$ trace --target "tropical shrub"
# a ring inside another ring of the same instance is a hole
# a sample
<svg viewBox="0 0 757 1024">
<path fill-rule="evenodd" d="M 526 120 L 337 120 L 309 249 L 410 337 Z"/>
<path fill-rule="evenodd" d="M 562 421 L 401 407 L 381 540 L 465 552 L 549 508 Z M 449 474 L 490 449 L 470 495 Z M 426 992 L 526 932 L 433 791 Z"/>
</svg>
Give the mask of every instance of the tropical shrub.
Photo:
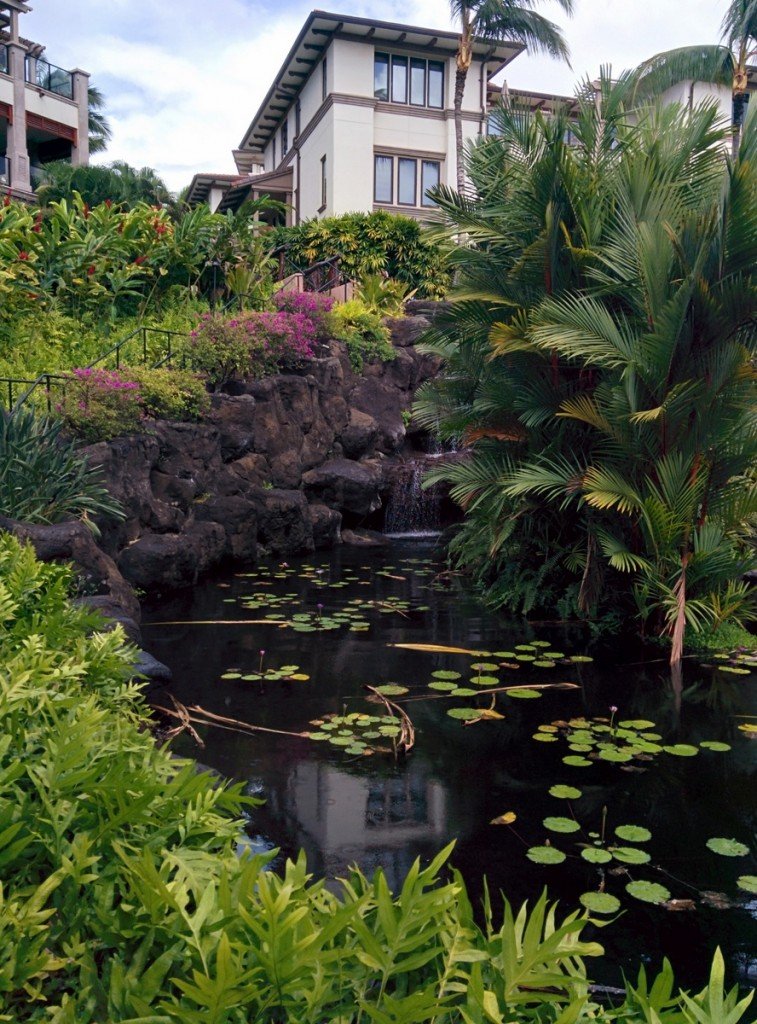
<svg viewBox="0 0 757 1024">
<path fill-rule="evenodd" d="M 197 374 L 186 370 L 127 366 L 120 371 L 121 376 L 137 385 L 140 403 L 143 414 L 149 418 L 185 421 L 192 421 L 200 418 L 208 411 L 210 403 L 204 380 Z"/>
<path fill-rule="evenodd" d="M 142 202 L 155 206 L 161 206 L 170 202 L 171 196 L 166 185 L 153 169 L 146 167 L 138 169 L 122 161 L 115 161 L 109 165 L 98 165 L 76 166 L 64 161 L 55 161 L 45 165 L 43 182 L 37 189 L 38 200 L 45 205 L 71 199 L 76 191 L 90 208 L 107 201 L 130 209 Z"/>
<path fill-rule="evenodd" d="M 390 332 L 383 323 L 380 315 L 366 306 L 358 299 L 352 299 L 335 307 L 332 314 L 332 327 L 333 337 L 345 343 L 353 370 L 358 373 L 362 371 L 364 363 L 377 360 L 390 361 L 396 357 L 390 338 Z"/>
<path fill-rule="evenodd" d="M 292 227 L 276 229 L 273 235 L 277 245 L 285 246 L 291 266 L 306 268 L 316 262 L 338 257 L 341 269 L 348 278 L 358 280 L 369 274 L 383 273 L 413 289 L 422 297 L 443 298 L 449 286 L 449 274 L 446 266 L 445 247 L 428 239 L 418 222 L 410 218 L 379 211 L 368 214 L 353 213 L 340 216 L 306 221 Z"/>
<path fill-rule="evenodd" d="M 469 154 L 474 193 L 464 198 L 441 188 L 437 197 L 453 232 L 469 239 L 451 258 L 462 280 L 453 310 L 437 329 L 435 349 L 447 359 L 447 373 L 420 398 L 415 418 L 462 442 L 469 457 L 438 472 L 467 513 L 453 553 L 489 587 L 495 601 L 525 610 L 570 598 L 574 611 L 594 617 L 613 610 L 671 638 L 673 662 L 679 665 L 684 631 L 713 621 L 728 604 L 727 590 L 748 565 L 744 537 L 757 508 L 757 432 L 754 419 L 755 265 L 757 258 L 757 117 L 747 122 L 739 157 L 730 163 L 724 153 L 727 135 L 714 108 L 639 110 L 627 117 L 628 82 L 603 82 L 601 103 L 581 101 L 578 120 L 571 128 L 576 145 L 566 144 L 568 120 L 501 111 L 501 137 L 485 140 Z M 748 594 L 738 612 L 748 616 Z"/>
<path fill-rule="evenodd" d="M 333 329 L 333 321 L 330 315 L 335 305 L 333 297 L 314 292 L 278 292 L 274 297 L 274 304 L 277 310 L 305 316 L 311 323 L 317 339 L 322 341 L 329 338 Z"/>
<path fill-rule="evenodd" d="M 388 277 L 383 274 L 377 273 L 364 275 L 359 282 L 355 296 L 372 311 L 385 316 L 401 316 L 404 311 L 405 303 L 415 295 L 417 289 L 411 289 L 402 282 Z"/>
<path fill-rule="evenodd" d="M 105 515 L 122 519 L 122 511 L 103 485 L 99 471 L 89 466 L 86 461 L 61 434 L 63 423 L 52 419 L 35 416 L 32 410 L 22 407 L 9 411 L 0 411 L 0 515 L 30 523 L 54 523 L 70 519 L 82 519 L 94 530 L 93 517 Z"/>
<path fill-rule="evenodd" d="M 63 383 L 54 407 L 69 432 L 90 442 L 105 440 L 137 431 L 142 423 L 143 413 L 143 401 L 139 384 L 122 371 L 97 368 L 74 369 Z"/>
<path fill-rule="evenodd" d="M 724 1024 L 740 1024 L 752 1000 L 724 987 L 723 957 L 717 952 L 708 985 L 696 996 L 676 991 L 670 964 L 650 980 L 643 970 L 609 1006 L 589 986 L 586 961 L 601 955 L 602 947 L 582 937 L 588 919 L 573 913 L 561 919 L 545 895 L 516 912 L 508 904 L 498 920 L 488 902 L 478 925 L 459 873 L 443 874 L 449 848 L 423 869 L 415 862 L 398 894 L 392 894 L 380 869 L 369 879 L 355 869 L 339 884 L 311 880 L 302 854 L 279 873 L 268 869 L 270 857 L 237 852 L 244 814 L 256 801 L 154 743 L 139 686 L 129 680 L 135 652 L 124 643 L 122 631 L 102 632 L 99 616 L 67 599 L 70 570 L 37 562 L 31 549 L 7 535 L 0 537 L 0 855 L 0 1015 L 13 1022 L 211 1024 L 301 1024 L 391 1022 L 398 1024 L 590 1024 Z"/>
</svg>

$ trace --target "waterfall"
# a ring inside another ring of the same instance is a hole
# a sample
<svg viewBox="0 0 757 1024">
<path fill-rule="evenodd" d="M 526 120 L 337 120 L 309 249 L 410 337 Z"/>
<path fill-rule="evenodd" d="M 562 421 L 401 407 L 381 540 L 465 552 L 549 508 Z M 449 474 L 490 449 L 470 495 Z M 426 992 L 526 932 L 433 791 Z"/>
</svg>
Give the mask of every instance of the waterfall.
<svg viewBox="0 0 757 1024">
<path fill-rule="evenodd" d="M 427 457 L 410 460 L 398 467 L 394 475 L 391 492 L 387 504 L 385 517 L 384 532 L 390 536 L 434 536 L 441 531 L 441 493 L 438 485 L 423 491 L 421 484 L 430 462 Z"/>
</svg>

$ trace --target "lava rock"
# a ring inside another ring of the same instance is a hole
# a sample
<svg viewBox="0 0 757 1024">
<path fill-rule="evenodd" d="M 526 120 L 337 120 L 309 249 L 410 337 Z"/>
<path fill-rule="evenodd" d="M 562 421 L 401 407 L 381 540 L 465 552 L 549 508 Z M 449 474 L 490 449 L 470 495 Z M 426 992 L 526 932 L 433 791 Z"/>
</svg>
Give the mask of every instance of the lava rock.
<svg viewBox="0 0 757 1024">
<path fill-rule="evenodd" d="M 359 463 L 343 459 L 334 459 L 304 474 L 302 479 L 305 492 L 311 501 L 324 504 L 332 508 L 365 516 L 381 507 L 380 489 L 383 477 L 380 468 L 364 463 Z"/>
<path fill-rule="evenodd" d="M 325 505 L 316 503 L 308 506 L 308 513 L 312 527 L 314 544 L 316 549 L 329 549 L 341 543 L 341 527 L 342 517 L 339 512 Z"/>
</svg>

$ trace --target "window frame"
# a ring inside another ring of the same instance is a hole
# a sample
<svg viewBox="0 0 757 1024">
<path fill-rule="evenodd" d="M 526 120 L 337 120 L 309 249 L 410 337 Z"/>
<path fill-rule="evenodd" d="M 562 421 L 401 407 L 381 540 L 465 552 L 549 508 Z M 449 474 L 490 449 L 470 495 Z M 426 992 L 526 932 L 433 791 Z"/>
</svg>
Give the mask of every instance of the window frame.
<svg viewBox="0 0 757 1024">
<path fill-rule="evenodd" d="M 398 157 L 397 162 L 397 206 L 418 207 L 418 158 L 410 157 Z M 413 195 L 411 203 L 401 198 L 402 190 L 402 181 L 401 177 L 403 165 L 410 165 L 412 169 L 412 191 Z"/>
<path fill-rule="evenodd" d="M 408 101 L 409 85 L 409 57 L 398 54 L 392 54 L 390 57 L 390 79 L 389 88 L 390 102 L 398 105 L 405 106 L 409 105 Z M 401 100 L 395 99 L 395 73 L 395 66 L 403 66 L 405 75 L 404 90 L 404 99 Z"/>
<path fill-rule="evenodd" d="M 395 157 L 389 154 L 374 153 L 374 171 L 373 200 L 375 204 L 394 206 Z M 377 183 L 378 179 L 377 172 L 377 164 L 378 160 L 389 160 L 391 167 L 389 178 L 389 199 L 378 198 L 377 191 Z"/>
<path fill-rule="evenodd" d="M 385 102 L 400 106 L 410 106 L 420 109 L 445 110 L 446 61 L 376 49 L 374 49 L 374 82 L 373 97 L 378 102 Z M 403 67 L 405 75 L 404 99 L 396 99 L 394 95 L 394 66 Z M 376 94 L 376 68 L 379 63 L 385 68 L 387 87 L 387 95 L 385 100 Z M 412 85 L 413 71 L 419 69 L 422 64 L 423 80 L 423 101 L 413 100 L 413 89 Z M 431 87 L 432 74 L 440 75 L 439 104 L 431 102 Z"/>
<path fill-rule="evenodd" d="M 442 110 L 445 108 L 445 84 L 446 80 L 445 69 L 446 66 L 444 61 L 432 60 L 427 60 L 426 83 L 426 105 L 429 109 Z M 432 104 L 430 100 L 431 86 L 431 65 L 434 65 L 436 70 L 441 71 L 441 79 L 440 100 L 440 104 Z"/>
<path fill-rule="evenodd" d="M 423 187 L 425 167 L 432 164 L 436 169 L 436 185 L 441 184 L 443 159 L 439 158 L 419 156 L 408 154 L 374 151 L 373 203 L 378 206 L 402 207 L 407 209 L 424 210 L 437 209 L 437 205 L 426 198 L 426 191 Z M 400 200 L 400 167 L 404 163 L 413 165 L 413 175 L 414 193 L 413 202 Z M 377 190 L 377 169 L 379 160 L 389 161 L 391 168 L 389 180 L 389 198 L 379 198 Z"/>
<path fill-rule="evenodd" d="M 390 55 L 382 51 L 374 51 L 374 84 L 373 97 L 379 102 L 389 102 L 391 93 L 391 68 Z M 386 97 L 383 99 L 376 94 L 376 66 L 379 62 L 384 64 L 386 75 Z"/>
<path fill-rule="evenodd" d="M 420 107 L 428 107 L 428 61 L 426 58 L 414 57 L 410 57 L 409 63 L 408 92 L 409 105 Z M 422 82 L 422 101 L 413 100 L 413 71 L 418 69 L 419 64 L 423 75 Z"/>
<path fill-rule="evenodd" d="M 441 161 L 432 159 L 420 158 L 419 161 L 421 165 L 420 172 L 420 207 L 427 209 L 437 208 L 434 202 L 427 199 L 428 188 L 424 188 L 424 174 L 426 166 L 431 165 L 436 167 L 437 178 L 436 185 L 431 187 L 438 187 L 441 182 Z"/>
</svg>

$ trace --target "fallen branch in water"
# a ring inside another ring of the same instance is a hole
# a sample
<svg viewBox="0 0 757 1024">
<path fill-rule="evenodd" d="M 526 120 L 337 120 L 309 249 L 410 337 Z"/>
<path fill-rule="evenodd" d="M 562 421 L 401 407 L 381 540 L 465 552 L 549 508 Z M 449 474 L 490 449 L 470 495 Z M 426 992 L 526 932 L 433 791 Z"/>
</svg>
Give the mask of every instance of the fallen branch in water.
<svg viewBox="0 0 757 1024">
<path fill-rule="evenodd" d="M 399 718 L 401 727 L 400 736 L 396 746 L 401 749 L 406 753 L 410 751 L 413 747 L 415 742 L 415 731 L 412 721 L 404 710 L 392 701 L 388 700 L 386 696 L 370 685 L 366 685 L 365 687 L 376 701 L 380 701 L 392 715 Z"/>
<path fill-rule="evenodd" d="M 196 705 L 186 707 L 180 704 L 172 697 L 172 701 L 176 706 L 176 710 L 157 705 L 151 705 L 155 710 L 178 719 L 183 724 L 170 732 L 176 734 L 187 729 L 196 740 L 200 746 L 204 748 L 204 744 L 190 723 L 215 726 L 233 731 L 245 733 L 262 733 L 287 736 L 299 738 L 309 738 L 309 732 L 294 732 L 269 728 L 255 725 L 239 720 L 214 714 Z"/>
<path fill-rule="evenodd" d="M 480 696 L 488 694 L 505 693 L 511 690 L 542 690 L 555 689 L 564 690 L 581 689 L 578 684 L 566 682 L 538 684 L 514 684 L 510 686 L 498 687 L 480 687 Z M 452 694 L 448 692 L 440 692 L 440 693 L 418 694 L 400 698 L 402 704 L 412 701 L 450 698 Z"/>
<path fill-rule="evenodd" d="M 266 625 L 287 626 L 292 624 L 288 622 L 280 620 L 261 619 L 263 620 L 184 620 L 148 622 L 142 623 L 141 628 L 153 626 L 185 626 L 208 625 Z"/>
</svg>

